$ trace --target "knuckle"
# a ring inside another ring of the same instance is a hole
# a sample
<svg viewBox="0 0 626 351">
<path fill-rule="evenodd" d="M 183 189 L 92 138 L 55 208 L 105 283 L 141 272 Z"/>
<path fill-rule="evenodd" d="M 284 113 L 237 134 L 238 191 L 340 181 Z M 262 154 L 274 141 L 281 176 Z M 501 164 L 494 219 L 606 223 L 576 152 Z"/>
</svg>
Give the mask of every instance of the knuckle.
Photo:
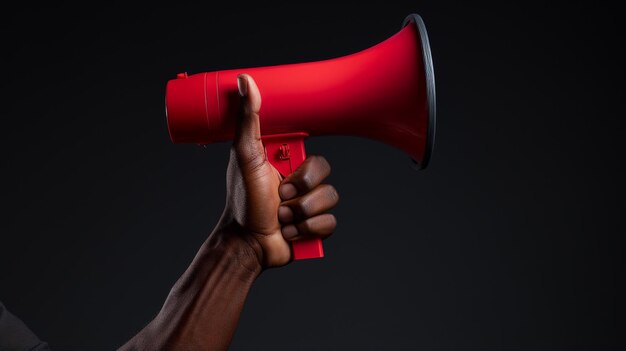
<svg viewBox="0 0 626 351">
<path fill-rule="evenodd" d="M 311 172 L 307 170 L 307 171 L 302 172 L 299 178 L 299 183 L 301 192 L 302 191 L 307 191 L 310 189 L 311 185 L 314 180 L 313 177 L 312 172 Z"/>
<path fill-rule="evenodd" d="M 310 234 L 314 233 L 315 229 L 315 227 L 313 221 L 309 219 L 310 220 L 306 220 L 300 223 L 300 228 L 298 228 L 301 232 L 306 234 Z"/>
<path fill-rule="evenodd" d="M 242 163 L 246 166 L 251 168 L 252 169 L 258 168 L 263 162 L 263 159 L 256 154 L 248 154 L 243 157 L 242 158 Z"/>
<path fill-rule="evenodd" d="M 327 219 L 329 227 L 331 231 L 334 231 L 337 225 L 337 221 L 335 216 L 333 214 L 329 214 Z"/>
<path fill-rule="evenodd" d="M 239 166 L 242 169 L 252 173 L 259 171 L 263 166 L 265 162 L 265 158 L 258 154 L 249 152 L 245 152 L 239 154 L 237 158 Z"/>
<path fill-rule="evenodd" d="M 311 210 L 311 203 L 308 199 L 304 198 L 301 198 L 296 204 L 296 209 L 299 215 L 302 216 L 308 216 Z"/>
<path fill-rule="evenodd" d="M 311 155 L 308 157 L 309 163 L 316 164 L 320 162 L 320 160 L 322 157 L 318 155 Z"/>
<path fill-rule="evenodd" d="M 339 195 L 335 187 L 331 185 L 327 184 L 325 186 L 325 191 L 327 196 L 333 203 L 337 203 L 339 200 Z"/>
<path fill-rule="evenodd" d="M 326 159 L 326 158 L 320 155 L 313 155 L 309 157 L 312 168 L 316 169 L 319 173 L 326 174 L 330 172 L 330 165 Z"/>
<path fill-rule="evenodd" d="M 236 154 L 240 159 L 245 157 L 249 152 L 249 147 L 247 143 L 243 141 L 239 140 L 233 147 L 234 149 Z"/>
<path fill-rule="evenodd" d="M 319 161 L 322 168 L 325 172 L 326 173 L 330 173 L 331 169 L 331 167 L 329 163 L 324 156 L 319 156 Z"/>
</svg>

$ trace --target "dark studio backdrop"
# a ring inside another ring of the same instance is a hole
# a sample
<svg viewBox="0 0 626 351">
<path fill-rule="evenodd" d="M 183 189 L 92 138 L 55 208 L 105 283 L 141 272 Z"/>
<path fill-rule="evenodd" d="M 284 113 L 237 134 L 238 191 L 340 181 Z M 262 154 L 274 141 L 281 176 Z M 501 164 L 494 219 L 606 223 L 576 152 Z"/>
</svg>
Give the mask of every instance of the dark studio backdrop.
<svg viewBox="0 0 626 351">
<path fill-rule="evenodd" d="M 326 156 L 335 170 L 329 180 L 341 194 L 337 232 L 325 243 L 326 259 L 296 263 L 264 273 L 253 287 L 232 345 L 233 350 L 614 350 L 626 348 L 624 232 L 624 110 L 623 37 L 619 30 L 625 14 L 616 7 L 583 1 L 498 3 L 429 1 L 379 3 L 262 5 L 196 3 L 177 6 L 132 8 L 125 5 L 22 7 L 4 11 L 1 20 L 1 155 L 0 300 L 55 350 L 111 350 L 123 344 L 158 312 L 171 286 L 183 272 L 221 214 L 224 198 L 229 143 L 200 147 L 170 143 L 164 115 L 164 84 L 178 73 L 311 61 L 342 56 L 375 45 L 397 32 L 404 17 L 413 11 L 423 16 L 430 36 L 436 75 L 438 107 L 437 141 L 431 163 L 424 172 L 412 171 L 407 155 L 381 143 L 349 137 L 309 138 L 306 151 Z"/>
</svg>

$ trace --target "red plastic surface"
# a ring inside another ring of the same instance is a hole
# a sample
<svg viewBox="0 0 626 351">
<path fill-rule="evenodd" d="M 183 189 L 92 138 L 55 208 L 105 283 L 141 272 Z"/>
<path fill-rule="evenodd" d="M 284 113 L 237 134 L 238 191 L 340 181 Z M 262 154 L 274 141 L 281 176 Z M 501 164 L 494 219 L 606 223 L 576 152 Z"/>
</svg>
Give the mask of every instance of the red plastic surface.
<svg viewBox="0 0 626 351">
<path fill-rule="evenodd" d="M 236 69 L 201 73 L 187 76 L 183 74 L 180 78 L 169 81 L 166 90 L 166 105 L 168 125 L 171 138 L 176 143 L 193 143 L 204 144 L 232 140 L 239 103 L 236 76 L 241 73 L 249 73 L 255 80 L 262 95 L 262 105 L 260 113 L 262 135 L 303 132 L 313 136 L 333 134 L 358 136 L 377 140 L 401 149 L 418 162 L 423 161 L 427 139 L 428 113 L 425 73 L 419 34 L 415 26 L 411 25 L 405 27 L 392 37 L 373 47 L 351 55 L 323 61 L 256 68 Z"/>
<path fill-rule="evenodd" d="M 306 133 L 290 133 L 283 134 L 263 136 L 262 140 L 265 147 L 267 157 L 269 162 L 280 172 L 284 178 L 295 171 L 298 167 L 306 158 L 304 143 L 304 139 L 308 136 Z M 292 247 L 294 260 L 298 260 L 324 257 L 323 247 L 320 239 L 308 239 L 292 242 Z"/>
</svg>

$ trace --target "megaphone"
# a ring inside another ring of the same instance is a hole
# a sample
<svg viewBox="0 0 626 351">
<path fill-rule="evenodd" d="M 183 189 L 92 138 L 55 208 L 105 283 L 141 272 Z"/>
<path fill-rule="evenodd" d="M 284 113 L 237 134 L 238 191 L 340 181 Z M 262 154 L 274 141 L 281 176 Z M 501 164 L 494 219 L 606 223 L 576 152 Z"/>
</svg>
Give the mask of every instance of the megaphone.
<svg viewBox="0 0 626 351">
<path fill-rule="evenodd" d="M 242 73 L 250 74 L 258 85 L 263 101 L 260 112 L 261 133 L 268 160 L 284 177 L 294 171 L 305 158 L 303 139 L 309 136 L 330 135 L 348 135 L 373 139 L 395 147 L 407 153 L 419 170 L 427 166 L 434 144 L 436 115 L 434 74 L 429 41 L 424 23 L 419 15 L 411 14 L 403 21 L 401 30 L 388 39 L 368 49 L 346 56 L 322 61 L 274 66 L 205 72 L 192 75 L 182 73 L 168 83 L 166 89 L 166 110 L 169 133 L 173 143 L 208 144 L 233 140 L 239 103 L 237 76 Z M 294 260 L 323 257 L 323 249 L 320 239 L 296 241 L 292 245 Z"/>
</svg>

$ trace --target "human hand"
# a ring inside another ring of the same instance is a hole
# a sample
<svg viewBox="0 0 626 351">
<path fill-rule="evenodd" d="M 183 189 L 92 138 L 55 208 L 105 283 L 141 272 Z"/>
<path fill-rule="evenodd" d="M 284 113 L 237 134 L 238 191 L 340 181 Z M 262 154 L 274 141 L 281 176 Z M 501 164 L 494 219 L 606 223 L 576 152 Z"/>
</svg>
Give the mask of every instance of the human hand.
<svg viewBox="0 0 626 351">
<path fill-rule="evenodd" d="M 321 183 L 330 173 L 330 166 L 322 156 L 310 156 L 290 175 L 284 179 L 267 159 L 261 139 L 259 113 L 261 106 L 261 95 L 255 82 L 249 75 L 243 74 L 238 77 L 239 92 L 242 103 L 227 173 L 227 200 L 225 210 L 218 227 L 227 229 L 218 231 L 243 238 L 245 243 L 253 250 L 263 268 L 275 267 L 287 264 L 292 258 L 290 242 L 296 240 L 315 237 L 323 239 L 331 235 L 336 226 L 336 218 L 331 214 L 325 213 L 337 204 L 339 198 L 334 186 Z"/>
<path fill-rule="evenodd" d="M 292 260 L 290 242 L 304 238 L 326 238 L 334 231 L 336 224 L 335 216 L 325 213 L 337 204 L 338 196 L 334 187 L 321 183 L 330 173 L 330 166 L 324 158 L 319 156 L 309 156 L 295 172 L 284 179 L 267 160 L 260 132 L 259 112 L 261 105 L 261 96 L 253 78 L 242 74 L 238 80 L 242 104 L 227 172 L 227 199 L 225 209 L 216 228 L 201 247 L 190 265 L 173 287 L 158 315 L 143 329 L 118 350 L 227 350 L 234 333 L 249 290 L 256 278 L 264 268 L 283 266 Z"/>
</svg>

